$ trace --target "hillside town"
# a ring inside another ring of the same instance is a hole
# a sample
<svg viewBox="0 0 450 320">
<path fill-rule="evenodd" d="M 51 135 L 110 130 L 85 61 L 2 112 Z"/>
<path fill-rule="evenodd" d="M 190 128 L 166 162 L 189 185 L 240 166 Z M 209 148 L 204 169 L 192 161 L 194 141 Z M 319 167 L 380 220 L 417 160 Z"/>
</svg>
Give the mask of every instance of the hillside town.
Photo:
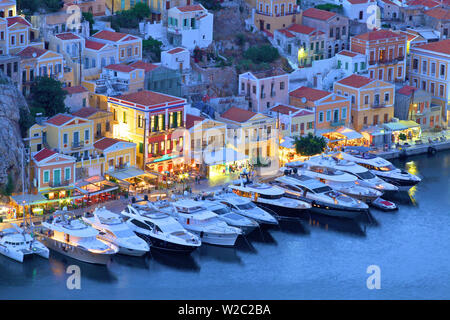
<svg viewBox="0 0 450 320">
<path fill-rule="evenodd" d="M 431 146 L 447 139 L 450 91 L 450 38 L 450 2 L 443 0 L 332 0 L 308 1 L 280 0 L 166 0 L 66 0 L 56 3 L 39 0 L 34 8 L 27 1 L 0 0 L 0 69 L 3 75 L 2 84 L 17 88 L 29 106 L 20 119 L 23 147 L 17 166 L 17 175 L 4 180 L 0 219 L 4 222 L 19 220 L 26 216 L 39 218 L 64 207 L 75 210 L 119 200 L 159 198 L 185 192 L 202 191 L 232 181 L 245 171 L 260 177 L 278 171 L 284 164 L 304 158 L 296 147 L 299 137 L 322 137 L 326 142 L 326 151 L 339 150 L 348 146 L 367 147 L 379 154 L 399 154 L 424 145 Z"/>
</svg>

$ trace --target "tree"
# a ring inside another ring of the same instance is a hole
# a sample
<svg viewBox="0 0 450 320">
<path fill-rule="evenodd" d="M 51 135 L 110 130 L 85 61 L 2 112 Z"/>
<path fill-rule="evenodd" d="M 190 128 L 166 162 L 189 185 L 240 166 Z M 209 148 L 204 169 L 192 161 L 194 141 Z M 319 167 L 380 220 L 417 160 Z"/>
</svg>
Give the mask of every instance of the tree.
<svg viewBox="0 0 450 320">
<path fill-rule="evenodd" d="M 8 175 L 6 186 L 5 184 L 3 191 L 2 189 L 2 194 L 6 196 L 10 196 L 14 190 L 14 185 L 13 178 L 10 172 Z"/>
<path fill-rule="evenodd" d="M 27 133 L 27 130 L 34 124 L 35 120 L 34 116 L 32 115 L 28 109 L 28 107 L 21 107 L 19 110 L 20 114 L 19 125 L 21 132 L 22 137 L 25 138 Z"/>
<path fill-rule="evenodd" d="M 149 16 L 151 12 L 150 8 L 149 7 L 146 3 L 142 2 L 139 2 L 135 4 L 135 5 L 130 11 L 140 20 L 141 20 Z"/>
<path fill-rule="evenodd" d="M 91 36 L 93 33 L 93 26 L 95 23 L 93 16 L 94 15 L 90 12 L 82 12 L 83 19 L 89 22 L 90 32 Z"/>
<path fill-rule="evenodd" d="M 160 62 L 161 60 L 161 47 L 163 43 L 161 41 L 154 39 L 150 36 L 148 40 L 143 40 L 143 51 L 146 52 L 150 53 L 152 56 L 152 60 L 155 62 Z"/>
<path fill-rule="evenodd" d="M 61 82 L 55 79 L 46 76 L 44 77 L 38 77 L 31 87 L 31 94 L 30 99 L 32 107 L 37 109 L 41 108 L 41 109 L 45 110 L 45 116 L 51 117 L 52 116 L 59 113 L 63 113 L 68 111 L 66 107 L 64 102 L 67 92 L 63 88 Z"/>
<path fill-rule="evenodd" d="M 400 133 L 399 135 L 399 139 L 403 141 L 406 141 L 407 139 L 407 137 L 405 133 Z"/>
<path fill-rule="evenodd" d="M 309 134 L 305 137 L 295 137 L 294 143 L 297 154 L 304 156 L 311 156 L 322 153 L 325 149 L 327 145 L 324 137 L 315 136 L 311 133 L 307 133 Z"/>
<path fill-rule="evenodd" d="M 263 45 L 261 46 L 255 47 L 251 47 L 247 50 L 245 51 L 243 55 L 245 59 L 249 59 L 253 61 L 254 63 L 258 64 L 263 62 L 270 63 L 274 61 L 279 58 L 279 54 L 278 50 L 274 47 L 270 45 Z"/>
</svg>

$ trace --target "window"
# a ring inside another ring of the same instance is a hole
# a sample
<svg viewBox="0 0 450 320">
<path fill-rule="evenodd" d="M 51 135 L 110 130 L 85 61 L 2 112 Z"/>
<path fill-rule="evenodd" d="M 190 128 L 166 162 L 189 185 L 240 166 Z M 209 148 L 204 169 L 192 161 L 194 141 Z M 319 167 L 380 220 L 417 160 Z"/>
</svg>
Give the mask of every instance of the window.
<svg viewBox="0 0 450 320">
<path fill-rule="evenodd" d="M 435 83 L 433 82 L 430 83 L 430 88 L 429 92 L 433 95 L 435 95 Z"/>
<path fill-rule="evenodd" d="M 413 64 L 412 69 L 415 71 L 419 70 L 418 69 L 418 59 L 413 59 Z"/>
<path fill-rule="evenodd" d="M 84 137 L 86 141 L 90 140 L 90 134 L 89 130 L 90 131 L 89 129 L 85 129 L 84 133 Z"/>
<path fill-rule="evenodd" d="M 368 117 L 366 116 L 364 116 L 363 121 L 364 125 L 367 125 L 368 119 Z"/>
<path fill-rule="evenodd" d="M 431 71 L 430 69 L 431 75 L 432 75 L 434 76 L 436 72 L 436 64 L 437 63 L 433 62 L 431 64 Z"/>
<path fill-rule="evenodd" d="M 352 95 L 351 98 L 351 102 L 353 105 L 356 101 L 356 99 L 355 95 Z"/>
<path fill-rule="evenodd" d="M 334 29 L 332 28 L 330 28 L 329 35 L 330 37 L 334 37 Z"/>
<path fill-rule="evenodd" d="M 365 95 L 364 98 L 364 103 L 365 105 L 369 104 L 369 95 Z"/>
<path fill-rule="evenodd" d="M 363 11 L 360 11 L 359 14 L 359 20 L 362 20 L 363 18 Z"/>
<path fill-rule="evenodd" d="M 4 40 L 5 33 L 3 32 L 5 31 L 1 31 L 0 34 L 0 40 Z"/>
<path fill-rule="evenodd" d="M 388 121 L 388 115 L 386 112 L 384 115 L 384 123 L 387 123 Z"/>
<path fill-rule="evenodd" d="M 342 28 L 342 35 L 346 35 L 346 28 L 344 25 Z"/>
<path fill-rule="evenodd" d="M 45 170 L 43 173 L 43 181 L 44 183 L 48 183 L 50 179 L 50 172 L 49 170 Z"/>
<path fill-rule="evenodd" d="M 384 101 L 387 102 L 389 102 L 390 98 L 390 97 L 389 93 L 385 93 L 384 97 Z"/>
<path fill-rule="evenodd" d="M 446 65 L 442 64 L 440 66 L 440 75 L 441 77 L 445 77 L 445 66 Z"/>
<path fill-rule="evenodd" d="M 70 167 L 66 167 L 64 170 L 64 180 L 68 181 L 69 180 L 71 179 L 71 169 Z"/>
<path fill-rule="evenodd" d="M 123 111 L 123 123 L 127 123 L 127 116 L 126 111 Z"/>
<path fill-rule="evenodd" d="M 319 114 L 319 121 L 321 124 L 324 120 L 324 115 L 323 111 L 320 111 Z"/>
<path fill-rule="evenodd" d="M 285 86 L 285 83 L 284 82 L 280 82 L 280 90 L 284 90 Z"/>
<path fill-rule="evenodd" d="M 425 74 L 427 73 L 427 61 L 422 61 L 422 73 Z"/>
<path fill-rule="evenodd" d="M 402 68 L 400 65 L 397 69 L 398 73 L 397 75 L 398 77 L 402 77 Z"/>
<path fill-rule="evenodd" d="M 341 117 L 342 119 L 346 119 L 347 117 L 347 108 L 345 107 L 341 109 L 343 110 L 341 111 L 342 113 Z"/>
<path fill-rule="evenodd" d="M 15 36 L 11 36 L 11 45 L 15 45 Z"/>
<path fill-rule="evenodd" d="M 67 144 L 68 142 L 68 135 L 69 134 L 65 133 L 63 135 L 63 144 Z"/>
<path fill-rule="evenodd" d="M 142 128 L 143 126 L 143 121 L 144 123 L 142 115 L 138 115 L 138 120 L 137 118 L 138 122 L 138 125 L 137 123 L 138 128 Z"/>
<path fill-rule="evenodd" d="M 439 88 L 439 96 L 442 97 L 444 96 L 444 85 L 440 85 Z"/>
<path fill-rule="evenodd" d="M 427 82 L 426 81 L 422 81 L 422 89 L 425 90 L 426 90 L 427 84 Z"/>
<path fill-rule="evenodd" d="M 331 121 L 331 110 L 327 110 L 326 113 L 326 120 L 327 122 Z"/>
</svg>

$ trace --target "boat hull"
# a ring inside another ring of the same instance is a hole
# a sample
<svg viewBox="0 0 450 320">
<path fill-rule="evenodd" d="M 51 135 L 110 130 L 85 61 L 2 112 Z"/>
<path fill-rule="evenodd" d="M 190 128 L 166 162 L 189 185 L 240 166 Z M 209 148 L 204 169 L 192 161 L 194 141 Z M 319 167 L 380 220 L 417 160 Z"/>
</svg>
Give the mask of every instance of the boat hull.
<svg viewBox="0 0 450 320">
<path fill-rule="evenodd" d="M 380 196 L 378 195 L 368 196 L 366 195 L 356 194 L 339 190 L 341 192 L 346 195 L 364 202 L 370 202 L 378 198 Z"/>
<path fill-rule="evenodd" d="M 3 246 L 0 246 L 0 254 L 2 254 L 9 258 L 21 263 L 23 263 L 24 258 L 27 256 L 37 255 L 43 258 L 49 259 L 49 250 L 45 247 L 42 244 L 42 248 L 36 247 L 32 249 L 34 250 L 28 250 L 25 254 L 21 251 L 15 250 L 11 250 Z"/>
<path fill-rule="evenodd" d="M 267 203 L 258 202 L 254 202 L 257 206 L 264 210 L 270 210 L 274 212 L 279 216 L 281 217 L 296 218 L 302 218 L 306 217 L 306 213 L 309 212 L 305 209 L 302 209 L 283 207 L 278 206 Z"/>
<path fill-rule="evenodd" d="M 239 235 L 237 234 L 220 234 L 205 232 L 201 232 L 193 230 L 188 230 L 198 236 L 201 239 L 202 243 L 205 243 L 213 245 L 224 246 L 230 247 L 235 245 L 235 243 Z"/>
<path fill-rule="evenodd" d="M 114 253 L 93 253 L 73 245 L 68 244 L 60 242 L 48 237 L 43 237 L 42 242 L 49 248 L 61 254 L 83 262 L 94 264 L 107 265 Z"/>
<path fill-rule="evenodd" d="M 185 254 L 189 254 L 197 249 L 200 246 L 186 245 L 180 244 L 167 241 L 141 233 L 135 231 L 138 236 L 143 239 L 150 245 L 151 249 L 154 249 L 162 251 L 169 252 Z"/>
<path fill-rule="evenodd" d="M 398 189 L 398 191 L 407 191 L 413 187 L 413 186 L 417 185 L 420 181 L 413 180 L 409 180 L 394 178 L 381 175 L 377 175 L 378 177 L 391 184 L 397 187 Z"/>
<path fill-rule="evenodd" d="M 119 251 L 118 253 L 123 255 L 134 256 L 141 256 L 145 255 L 148 251 L 132 249 L 124 247 L 120 247 L 119 245 Z"/>
</svg>

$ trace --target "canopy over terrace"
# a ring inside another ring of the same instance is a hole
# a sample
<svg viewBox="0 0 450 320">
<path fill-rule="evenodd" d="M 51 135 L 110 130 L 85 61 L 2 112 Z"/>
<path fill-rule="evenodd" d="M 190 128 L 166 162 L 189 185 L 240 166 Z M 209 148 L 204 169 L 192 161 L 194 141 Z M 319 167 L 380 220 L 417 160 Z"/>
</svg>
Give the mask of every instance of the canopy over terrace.
<svg viewBox="0 0 450 320">
<path fill-rule="evenodd" d="M 208 151 L 204 153 L 203 158 L 204 163 L 208 166 L 208 173 L 209 177 L 213 176 L 222 175 L 229 173 L 242 168 L 248 160 L 249 158 L 248 156 L 233 149 L 229 148 L 222 148 L 216 151 Z"/>
<path fill-rule="evenodd" d="M 138 168 L 134 167 L 130 167 L 128 168 L 122 169 L 111 172 L 105 173 L 109 176 L 114 178 L 118 180 L 119 185 L 121 185 L 127 188 L 131 186 L 135 187 L 138 192 L 137 186 L 144 187 L 145 184 L 148 188 L 149 184 L 143 178 L 156 179 L 159 177 L 155 174 L 150 173 Z"/>
<path fill-rule="evenodd" d="M 421 134 L 421 128 L 419 124 L 413 121 L 409 120 L 401 120 L 397 122 L 386 123 L 382 126 L 387 130 L 391 132 L 392 132 L 392 142 L 398 142 L 399 140 L 400 134 L 404 133 L 409 139 L 418 138 L 420 138 Z"/>
<path fill-rule="evenodd" d="M 93 176 L 88 178 L 87 178 L 80 181 L 75 184 L 75 188 L 80 192 L 85 195 L 92 196 L 113 191 L 118 189 L 117 185 L 107 180 L 102 176 Z"/>
<path fill-rule="evenodd" d="M 351 140 L 360 139 L 364 138 L 363 135 L 356 131 L 347 127 L 341 127 L 335 131 L 324 133 L 322 135 L 327 138 L 328 138 L 330 142 L 334 141 Z"/>
</svg>

